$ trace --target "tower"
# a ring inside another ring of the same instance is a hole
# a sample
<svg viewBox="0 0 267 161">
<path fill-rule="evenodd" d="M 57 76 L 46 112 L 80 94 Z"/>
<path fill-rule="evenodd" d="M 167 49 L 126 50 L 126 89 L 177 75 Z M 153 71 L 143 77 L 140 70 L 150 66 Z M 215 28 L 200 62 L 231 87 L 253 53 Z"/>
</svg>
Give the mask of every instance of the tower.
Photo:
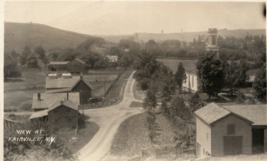
<svg viewBox="0 0 267 161">
<path fill-rule="evenodd" d="M 215 52 L 217 60 L 218 58 L 219 60 L 219 52 L 220 48 L 221 47 L 217 46 L 217 35 L 218 31 L 217 28 L 209 28 L 208 31 L 208 43 L 206 47 L 206 51 L 210 51 Z"/>
</svg>

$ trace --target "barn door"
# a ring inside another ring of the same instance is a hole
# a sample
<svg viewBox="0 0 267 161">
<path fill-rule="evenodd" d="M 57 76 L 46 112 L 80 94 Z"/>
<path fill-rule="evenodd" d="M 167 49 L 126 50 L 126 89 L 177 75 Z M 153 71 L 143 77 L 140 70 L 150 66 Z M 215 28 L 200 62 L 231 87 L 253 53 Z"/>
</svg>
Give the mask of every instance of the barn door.
<svg viewBox="0 0 267 161">
<path fill-rule="evenodd" d="M 224 136 L 224 155 L 237 155 L 242 154 L 242 136 Z"/>
</svg>

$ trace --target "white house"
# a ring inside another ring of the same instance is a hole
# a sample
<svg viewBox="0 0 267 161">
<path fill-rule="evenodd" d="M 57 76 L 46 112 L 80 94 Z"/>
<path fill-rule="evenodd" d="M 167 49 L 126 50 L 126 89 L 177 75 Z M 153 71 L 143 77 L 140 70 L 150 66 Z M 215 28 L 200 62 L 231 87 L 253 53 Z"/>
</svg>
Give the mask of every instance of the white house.
<svg viewBox="0 0 267 161">
<path fill-rule="evenodd" d="M 182 85 L 184 90 L 191 90 L 191 92 L 197 92 L 199 90 L 198 87 L 198 81 L 197 74 L 197 70 L 192 70 L 190 71 L 186 71 L 185 74 L 186 72 L 186 77 L 187 77 L 185 82 Z"/>
<path fill-rule="evenodd" d="M 110 62 L 117 62 L 118 60 L 118 56 L 116 55 L 107 55 L 106 57 L 109 61 Z"/>
</svg>

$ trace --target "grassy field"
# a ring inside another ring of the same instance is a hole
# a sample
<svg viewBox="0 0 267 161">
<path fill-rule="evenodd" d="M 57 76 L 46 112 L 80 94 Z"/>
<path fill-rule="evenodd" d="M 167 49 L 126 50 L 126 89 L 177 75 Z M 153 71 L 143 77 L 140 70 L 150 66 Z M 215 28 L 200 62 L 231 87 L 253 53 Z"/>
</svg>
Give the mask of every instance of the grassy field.
<svg viewBox="0 0 267 161">
<path fill-rule="evenodd" d="M 132 101 L 130 105 L 131 108 L 138 107 L 143 107 L 143 103 L 139 102 Z"/>
<path fill-rule="evenodd" d="M 180 62 L 182 63 L 186 71 L 188 71 L 196 69 L 196 62 L 198 61 L 194 60 L 187 60 L 171 59 L 156 59 L 160 62 L 162 62 L 173 71 L 174 74 L 177 70 L 177 68 Z"/>
</svg>

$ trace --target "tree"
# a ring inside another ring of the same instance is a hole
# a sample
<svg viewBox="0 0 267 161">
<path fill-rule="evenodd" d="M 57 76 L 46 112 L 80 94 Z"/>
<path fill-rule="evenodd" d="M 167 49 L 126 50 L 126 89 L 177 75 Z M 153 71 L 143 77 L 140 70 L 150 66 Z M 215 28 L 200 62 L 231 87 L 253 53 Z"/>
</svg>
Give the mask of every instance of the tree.
<svg viewBox="0 0 267 161">
<path fill-rule="evenodd" d="M 118 63 L 119 65 L 120 66 L 125 68 L 126 70 L 127 68 L 128 67 L 132 64 L 133 60 L 130 55 L 127 54 L 126 56 L 126 54 L 122 56 Z"/>
<path fill-rule="evenodd" d="M 227 63 L 227 66 L 225 68 L 225 87 L 229 88 L 230 90 L 231 96 L 232 96 L 236 89 L 237 88 L 240 86 L 240 81 L 238 79 L 238 67 L 237 63 L 235 63 L 232 59 L 229 66 Z"/>
<path fill-rule="evenodd" d="M 157 105 L 157 100 L 155 94 L 155 93 L 150 90 L 147 90 L 146 99 L 145 97 L 144 104 L 144 109 L 148 109 L 149 110 L 156 107 Z"/>
<path fill-rule="evenodd" d="M 224 76 L 223 69 L 221 61 L 218 60 L 214 58 L 215 56 L 215 54 L 211 52 L 208 52 L 204 55 L 200 55 L 197 61 L 196 67 L 198 71 L 197 70 L 198 77 L 201 81 L 202 90 L 206 92 L 209 96 L 209 100 L 211 95 L 217 95 L 221 90 L 224 86 Z"/>
<path fill-rule="evenodd" d="M 257 73 L 256 76 L 253 86 L 256 92 L 255 94 L 258 99 L 261 100 L 266 100 L 266 62 L 260 69 Z"/>
<path fill-rule="evenodd" d="M 236 99 L 236 103 L 239 104 L 243 104 L 244 103 L 246 99 L 244 94 L 240 91 L 238 91 Z"/>
<path fill-rule="evenodd" d="M 20 62 L 21 66 L 25 65 L 29 56 L 32 54 L 31 50 L 28 46 L 24 46 L 26 47 L 24 48 L 22 54 L 20 58 Z"/>
<path fill-rule="evenodd" d="M 17 66 L 17 62 L 15 58 L 14 60 L 14 57 L 8 53 L 5 53 L 4 56 L 4 77 L 5 81 L 8 77 L 20 77 L 21 75 L 21 73 L 18 67 Z"/>
<path fill-rule="evenodd" d="M 195 111 L 201 108 L 202 106 L 202 101 L 201 100 L 198 92 L 196 92 L 190 99 L 189 101 L 190 107 L 192 111 Z"/>
<path fill-rule="evenodd" d="M 34 50 L 34 52 L 38 57 L 40 60 L 44 59 L 46 55 L 45 56 L 45 51 L 42 46 L 37 46 Z"/>
<path fill-rule="evenodd" d="M 38 68 L 38 61 L 35 55 L 31 55 L 27 60 L 26 65 L 28 66 L 26 67 L 33 68 Z"/>
<path fill-rule="evenodd" d="M 185 104 L 183 98 L 181 98 L 178 96 L 177 96 L 173 98 L 172 99 L 169 107 L 170 113 L 172 116 L 176 116 L 184 120 L 189 120 L 191 117 L 191 113 L 189 109 Z"/>
<path fill-rule="evenodd" d="M 178 64 L 177 70 L 175 74 L 175 80 L 178 86 L 180 91 L 182 90 L 182 84 L 185 83 L 186 83 L 187 75 L 186 77 L 185 70 L 182 63 L 180 62 L 179 66 Z"/>
</svg>

